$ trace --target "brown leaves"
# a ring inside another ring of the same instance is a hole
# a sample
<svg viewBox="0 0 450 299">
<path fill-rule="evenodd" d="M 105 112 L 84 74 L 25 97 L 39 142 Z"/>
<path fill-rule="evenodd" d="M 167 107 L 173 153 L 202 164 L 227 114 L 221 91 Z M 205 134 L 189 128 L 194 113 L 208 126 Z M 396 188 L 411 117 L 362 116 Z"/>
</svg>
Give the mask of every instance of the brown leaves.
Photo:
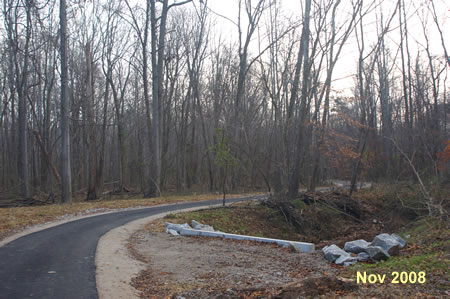
<svg viewBox="0 0 450 299">
<path fill-rule="evenodd" d="M 450 162 L 450 140 L 447 140 L 445 149 L 440 153 L 437 154 L 438 162 L 438 169 L 440 170 L 444 170 L 448 165 L 449 160 Z"/>
<path fill-rule="evenodd" d="M 330 292 L 334 292 L 339 295 L 342 295 L 348 292 L 357 288 L 357 286 L 354 282 L 347 280 L 343 280 L 338 278 L 334 276 L 320 276 L 306 279 L 284 287 L 283 288 L 280 294 L 282 298 L 297 298 L 301 296 L 319 296 Z"/>
</svg>

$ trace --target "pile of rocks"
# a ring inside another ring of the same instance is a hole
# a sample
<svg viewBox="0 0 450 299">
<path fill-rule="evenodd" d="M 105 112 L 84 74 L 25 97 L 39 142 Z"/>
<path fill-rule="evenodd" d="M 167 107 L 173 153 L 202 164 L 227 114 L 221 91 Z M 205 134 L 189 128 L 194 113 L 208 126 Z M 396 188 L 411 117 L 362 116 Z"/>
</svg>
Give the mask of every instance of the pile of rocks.
<svg viewBox="0 0 450 299">
<path fill-rule="evenodd" d="M 402 238 L 395 234 L 390 234 L 384 233 L 376 236 L 372 242 L 368 242 L 362 239 L 348 242 L 346 242 L 343 250 L 334 244 L 327 246 L 322 249 L 325 258 L 329 261 L 337 264 L 346 266 L 357 263 L 359 261 L 366 261 L 370 260 L 375 261 L 386 260 L 392 255 L 398 255 L 400 249 L 406 246 L 406 242 Z"/>
<path fill-rule="evenodd" d="M 180 224 L 176 224 L 168 222 L 165 222 L 165 226 L 166 232 L 172 235 L 176 236 L 180 235 L 181 231 L 184 229 L 190 229 L 215 232 L 213 231 L 215 231 L 213 227 L 209 225 L 203 224 L 200 223 L 192 219 L 191 223 L 192 227 L 187 224 L 188 223 Z"/>
</svg>

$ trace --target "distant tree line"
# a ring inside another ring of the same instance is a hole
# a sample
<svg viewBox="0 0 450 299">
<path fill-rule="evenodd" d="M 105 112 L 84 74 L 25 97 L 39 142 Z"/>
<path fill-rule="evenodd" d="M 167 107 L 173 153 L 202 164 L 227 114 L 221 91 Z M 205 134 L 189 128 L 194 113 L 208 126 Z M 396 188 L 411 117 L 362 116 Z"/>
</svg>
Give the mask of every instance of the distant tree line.
<svg viewBox="0 0 450 299">
<path fill-rule="evenodd" d="M 210 191 L 259 189 L 296 197 L 301 185 L 311 190 L 331 177 L 351 180 L 354 187 L 358 181 L 431 179 L 440 184 L 449 183 L 449 78 L 450 62 L 442 21 L 432 1 L 304 0 L 300 11 L 289 18 L 281 0 L 236 0 L 239 9 L 233 22 L 210 9 L 209 1 L 153 0 L 140 1 L 118 0 L 110 1 L 2 0 L 0 47 L 0 197 L 29 197 L 41 194 L 54 194 L 64 202 L 70 201 L 72 196 L 81 196 L 90 200 L 99 198 L 106 190 L 142 192 L 146 197 L 158 196 L 165 192 L 196 190 Z M 335 70 L 350 47 L 356 64 L 347 65 L 354 81 L 354 91 L 340 92 Z M 231 23 L 237 40 L 230 41 L 220 32 L 219 21 Z M 408 21 L 413 17 L 420 22 L 411 33 Z M 437 54 L 436 41 L 429 38 L 430 32 L 439 37 Z"/>
</svg>

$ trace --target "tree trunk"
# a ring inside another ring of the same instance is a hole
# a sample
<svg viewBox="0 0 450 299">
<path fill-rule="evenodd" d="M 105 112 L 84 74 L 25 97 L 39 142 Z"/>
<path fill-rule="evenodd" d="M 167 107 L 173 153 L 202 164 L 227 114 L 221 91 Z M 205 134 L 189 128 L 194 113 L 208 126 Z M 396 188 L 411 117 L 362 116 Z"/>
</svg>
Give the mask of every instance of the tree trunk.
<svg viewBox="0 0 450 299">
<path fill-rule="evenodd" d="M 106 139 L 107 117 L 108 106 L 109 94 L 109 84 L 107 83 L 106 82 L 105 87 L 104 99 L 103 110 L 102 137 L 100 151 L 100 155 L 98 163 L 97 174 L 96 172 L 97 177 L 96 180 L 98 189 L 97 190 L 97 194 L 101 194 L 103 192 L 104 184 L 104 171 L 105 149 Z"/>
<path fill-rule="evenodd" d="M 288 198 L 293 198 L 297 197 L 300 183 L 300 165 L 302 153 L 301 147 L 302 149 L 304 138 L 304 130 L 306 118 L 306 112 L 307 103 L 310 66 L 309 59 L 309 32 L 310 34 L 309 26 L 310 20 L 311 0 L 305 0 L 305 17 L 301 43 L 303 43 L 303 72 L 301 96 L 300 106 L 299 125 L 297 136 L 297 143 L 294 152 L 294 159 L 292 168 L 292 172 L 289 178 L 288 193 Z"/>
<path fill-rule="evenodd" d="M 66 0 L 60 0 L 60 35 L 61 43 L 60 41 L 61 65 L 61 139 L 61 176 L 62 182 L 61 187 L 62 193 L 61 202 L 66 203 L 71 202 L 72 197 L 71 182 L 71 166 L 70 147 L 69 108 L 70 108 L 69 103 L 67 85 L 68 87 L 68 74 L 67 51 L 67 25 L 66 4 Z"/>
<path fill-rule="evenodd" d="M 87 109 L 88 131 L 88 181 L 87 200 L 93 200 L 98 199 L 97 190 L 97 156 L 96 134 L 94 108 L 93 85 L 92 60 L 92 55 L 89 41 L 86 46 L 86 52 L 87 78 L 86 93 Z"/>
<path fill-rule="evenodd" d="M 159 16 L 159 36 L 157 41 L 157 24 L 155 0 L 149 0 L 151 4 L 150 15 L 151 30 L 152 66 L 152 130 L 151 134 L 152 144 L 151 167 L 151 180 L 148 195 L 150 197 L 156 197 L 160 196 L 161 164 L 160 141 L 160 137 L 161 123 L 160 123 L 162 86 L 164 59 L 166 27 L 166 23 L 168 10 L 168 0 L 163 0 L 163 5 L 160 18 Z"/>
<path fill-rule="evenodd" d="M 27 24 L 26 31 L 23 68 L 20 74 L 18 64 L 16 60 L 16 70 L 17 86 L 19 105 L 19 155 L 18 164 L 19 174 L 22 184 L 22 192 L 24 199 L 30 198 L 30 194 L 28 160 L 27 125 L 27 109 L 28 87 L 28 70 L 29 48 L 29 44 L 31 37 L 31 1 L 26 1 L 26 20 Z"/>
</svg>

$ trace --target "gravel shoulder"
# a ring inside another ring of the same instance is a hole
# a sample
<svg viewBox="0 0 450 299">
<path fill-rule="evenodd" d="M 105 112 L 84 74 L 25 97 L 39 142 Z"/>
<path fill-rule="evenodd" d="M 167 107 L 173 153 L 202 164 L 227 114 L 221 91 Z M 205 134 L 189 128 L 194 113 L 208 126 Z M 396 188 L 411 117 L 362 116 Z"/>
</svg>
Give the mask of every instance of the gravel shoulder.
<svg viewBox="0 0 450 299">
<path fill-rule="evenodd" d="M 146 263 L 148 267 L 133 279 L 133 286 L 140 291 L 143 298 L 162 297 L 178 295 L 188 298 L 203 298 L 214 297 L 219 294 L 230 296 L 249 296 L 255 293 L 270 295 L 283 287 L 301 279 L 318 278 L 326 274 L 332 276 L 336 275 L 337 270 L 324 260 L 322 255 L 318 250 L 314 253 L 300 253 L 273 245 L 246 241 L 238 241 L 199 237 L 186 237 L 174 236 L 164 233 L 141 230 L 135 233 L 130 240 L 130 250 L 134 256 L 142 262 Z"/>
</svg>

